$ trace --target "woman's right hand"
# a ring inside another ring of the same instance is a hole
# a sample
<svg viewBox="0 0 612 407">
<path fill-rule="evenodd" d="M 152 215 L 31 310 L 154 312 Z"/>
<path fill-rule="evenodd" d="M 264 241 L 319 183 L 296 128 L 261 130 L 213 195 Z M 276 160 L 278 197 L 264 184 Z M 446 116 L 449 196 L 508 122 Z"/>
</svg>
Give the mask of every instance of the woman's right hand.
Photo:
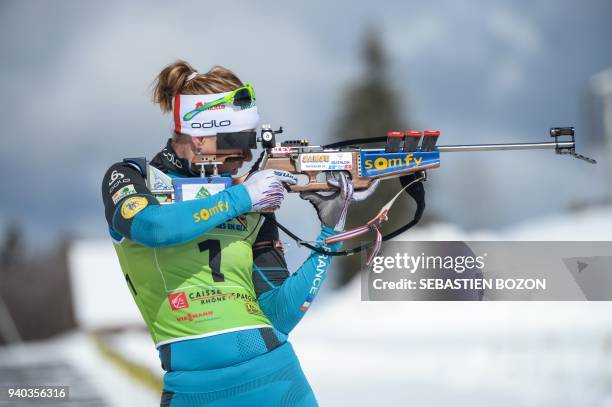
<svg viewBox="0 0 612 407">
<path fill-rule="evenodd" d="M 279 208 L 284 196 L 285 189 L 283 183 L 293 185 L 297 183 L 297 177 L 286 171 L 269 169 L 255 172 L 249 176 L 243 184 L 248 193 L 252 203 L 252 211 L 257 212 L 266 209 L 275 210 Z"/>
</svg>

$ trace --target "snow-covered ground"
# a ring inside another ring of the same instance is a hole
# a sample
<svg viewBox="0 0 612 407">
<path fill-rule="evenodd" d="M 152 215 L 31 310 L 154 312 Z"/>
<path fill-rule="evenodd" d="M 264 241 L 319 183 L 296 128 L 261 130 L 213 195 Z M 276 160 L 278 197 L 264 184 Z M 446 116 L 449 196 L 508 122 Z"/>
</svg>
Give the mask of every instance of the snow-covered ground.
<svg viewBox="0 0 612 407">
<path fill-rule="evenodd" d="M 292 341 L 322 405 L 381 405 L 458 406 L 595 406 L 612 405 L 612 316 L 609 303 L 562 302 L 360 302 L 360 281 L 355 281 L 327 302 L 315 305 L 292 335 Z"/>
<path fill-rule="evenodd" d="M 104 406 L 115 407 L 154 406 L 159 405 L 160 395 L 120 371 L 115 364 L 103 357 L 91 336 L 81 332 L 75 332 L 70 334 L 62 335 L 50 340 L 6 347 L 0 347 L 0 372 L 15 372 L 9 376 L 0 373 L 0 385 L 54 385 L 69 386 L 70 402 L 61 402 L 52 405 L 71 406 Z M 23 406 L 28 405 L 39 405 L 39 402 L 27 402 L 21 401 L 14 404 L 5 404 L 0 400 L 0 406 L 7 405 Z M 46 402 L 42 405 L 50 405 Z"/>
<path fill-rule="evenodd" d="M 292 333 L 291 340 L 322 406 L 401 406 L 408 405 L 431 406 L 612 406 L 612 315 L 610 302 L 364 302 L 360 299 L 360 282 L 357 278 L 340 291 L 325 291 L 312 306 L 307 316 Z M 82 241 L 73 246 L 70 259 L 79 321 L 86 329 L 97 329 L 119 324 L 132 325 L 139 322 L 140 318 L 123 280 L 110 241 Z M 602 207 L 530 222 L 502 231 L 478 231 L 467 233 L 451 225 L 434 224 L 412 230 L 399 238 L 407 240 L 609 240 L 612 235 L 612 208 Z M 135 405 L 156 405 L 159 396 L 132 383 L 117 370 L 106 369 L 84 336 L 76 334 L 63 339 L 69 345 L 60 345 L 61 353 L 80 367 L 102 392 L 107 388 L 103 382 L 123 384 L 119 393 L 142 398 L 143 402 Z M 161 375 L 158 359 L 148 332 L 130 330 L 107 339 L 127 359 L 148 367 Z"/>
</svg>

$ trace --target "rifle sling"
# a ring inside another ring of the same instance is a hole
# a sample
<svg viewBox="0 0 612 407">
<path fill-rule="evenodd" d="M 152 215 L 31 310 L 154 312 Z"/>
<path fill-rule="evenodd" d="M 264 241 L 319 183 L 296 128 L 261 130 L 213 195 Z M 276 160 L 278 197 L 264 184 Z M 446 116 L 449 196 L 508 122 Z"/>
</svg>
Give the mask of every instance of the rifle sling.
<svg viewBox="0 0 612 407">
<path fill-rule="evenodd" d="M 423 214 L 425 207 L 425 190 L 422 182 L 420 181 L 412 184 L 405 189 L 406 193 L 413 199 L 416 204 L 416 209 L 413 219 L 409 222 L 390 233 L 385 235 L 382 240 L 386 241 L 395 237 L 415 226 L 420 220 Z M 355 254 L 371 247 L 374 243 L 372 242 L 350 249 L 334 252 L 318 247 L 306 242 L 283 225 L 278 222 L 270 213 L 263 214 L 263 216 L 270 222 L 279 228 L 299 245 L 305 247 L 318 253 L 325 254 L 331 256 L 346 256 Z M 416 174 L 410 174 L 399 177 L 400 182 L 403 188 L 416 178 Z"/>
</svg>

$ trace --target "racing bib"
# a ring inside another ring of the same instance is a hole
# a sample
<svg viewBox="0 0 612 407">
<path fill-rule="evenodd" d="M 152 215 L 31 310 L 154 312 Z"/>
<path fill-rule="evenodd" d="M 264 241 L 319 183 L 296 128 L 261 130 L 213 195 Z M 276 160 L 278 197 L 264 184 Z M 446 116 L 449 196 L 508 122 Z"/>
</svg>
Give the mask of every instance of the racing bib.
<svg viewBox="0 0 612 407">
<path fill-rule="evenodd" d="M 259 327 L 271 326 L 270 322 L 260 309 L 252 282 L 252 246 L 263 220 L 259 214 L 246 214 L 233 219 L 188 242 L 174 247 L 158 248 L 149 248 L 127 239 L 113 243 L 129 288 L 157 346 L 176 341 Z"/>
</svg>

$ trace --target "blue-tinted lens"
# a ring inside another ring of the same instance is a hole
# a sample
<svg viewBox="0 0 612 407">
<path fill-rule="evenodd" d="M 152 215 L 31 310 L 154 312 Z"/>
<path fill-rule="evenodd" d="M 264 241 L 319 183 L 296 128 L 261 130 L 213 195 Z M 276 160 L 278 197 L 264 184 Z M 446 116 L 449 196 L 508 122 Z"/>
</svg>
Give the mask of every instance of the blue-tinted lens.
<svg viewBox="0 0 612 407">
<path fill-rule="evenodd" d="M 234 99 L 233 104 L 240 107 L 245 107 L 249 106 L 252 102 L 252 98 L 250 93 L 248 89 L 244 88 L 242 89 L 241 89 L 234 95 Z"/>
</svg>

